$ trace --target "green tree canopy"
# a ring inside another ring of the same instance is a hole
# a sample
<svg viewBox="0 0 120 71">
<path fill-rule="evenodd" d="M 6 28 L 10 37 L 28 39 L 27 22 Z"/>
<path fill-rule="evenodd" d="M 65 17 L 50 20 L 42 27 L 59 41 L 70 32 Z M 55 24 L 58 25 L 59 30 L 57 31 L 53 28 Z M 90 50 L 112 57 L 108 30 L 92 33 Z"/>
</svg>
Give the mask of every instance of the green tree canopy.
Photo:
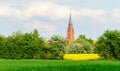
<svg viewBox="0 0 120 71">
<path fill-rule="evenodd" d="M 85 37 L 87 36 L 83 35 L 80 35 L 75 41 L 74 43 L 69 44 L 66 48 L 66 53 L 70 53 L 75 54 L 84 53 L 88 54 L 86 53 L 93 53 L 94 50 L 93 49 L 92 40 Z"/>
<path fill-rule="evenodd" d="M 113 30 L 108 30 L 106 31 L 105 31 L 103 35 L 99 37 L 97 42 L 96 45 L 95 52 L 101 55 L 103 58 L 108 59 L 119 59 L 120 61 L 120 31 L 116 30 L 111 31 Z"/>
<path fill-rule="evenodd" d="M 10 36 L 3 38 L 5 37 L 0 36 L 0 58 L 11 59 L 42 59 L 46 56 L 42 54 L 45 54 L 43 49 L 46 47 L 45 43 L 42 37 L 40 37 L 37 30 L 35 29 L 33 32 L 29 33 L 22 33 L 19 31 L 14 33 Z"/>
<path fill-rule="evenodd" d="M 54 54 L 52 56 L 52 58 L 58 59 L 62 59 L 63 57 L 64 52 L 65 54 L 65 49 L 64 49 L 67 45 L 68 44 L 67 40 L 60 36 L 56 35 L 54 35 L 54 37 L 53 35 L 49 41 L 49 43 L 50 53 Z"/>
<path fill-rule="evenodd" d="M 72 43 L 68 45 L 65 49 L 65 53 L 70 54 L 84 54 L 93 53 L 93 49 L 92 45 L 84 40 L 82 40 L 81 43 Z"/>
<path fill-rule="evenodd" d="M 6 36 L 0 35 L 0 58 L 3 58 L 4 56 L 4 52 L 5 50 L 4 51 L 5 47 L 5 40 L 6 42 L 5 37 Z"/>
<path fill-rule="evenodd" d="M 93 44 L 93 40 L 90 38 L 88 38 L 84 35 L 79 35 L 79 36 L 76 40 L 75 42 L 81 43 L 81 40 L 85 40 L 91 44 Z"/>
</svg>

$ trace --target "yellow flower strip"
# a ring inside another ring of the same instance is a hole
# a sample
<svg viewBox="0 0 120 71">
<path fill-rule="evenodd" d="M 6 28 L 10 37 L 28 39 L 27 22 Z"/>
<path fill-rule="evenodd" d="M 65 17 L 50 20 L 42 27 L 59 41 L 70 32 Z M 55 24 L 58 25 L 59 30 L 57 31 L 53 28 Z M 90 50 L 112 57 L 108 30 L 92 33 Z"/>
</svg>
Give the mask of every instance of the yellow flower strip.
<svg viewBox="0 0 120 71">
<path fill-rule="evenodd" d="M 65 54 L 63 58 L 66 60 L 96 60 L 100 58 L 101 57 L 97 54 Z"/>
</svg>

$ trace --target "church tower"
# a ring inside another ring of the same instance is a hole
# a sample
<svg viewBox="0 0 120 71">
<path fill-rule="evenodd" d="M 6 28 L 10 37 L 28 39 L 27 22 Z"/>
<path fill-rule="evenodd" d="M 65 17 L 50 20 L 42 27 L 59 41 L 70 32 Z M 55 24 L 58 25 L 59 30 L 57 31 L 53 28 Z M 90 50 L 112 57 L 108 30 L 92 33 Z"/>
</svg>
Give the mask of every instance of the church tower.
<svg viewBox="0 0 120 71">
<path fill-rule="evenodd" d="M 72 22 L 71 13 L 69 17 L 69 22 L 67 30 L 67 38 L 68 42 L 72 43 L 73 41 L 74 43 L 74 30 Z"/>
</svg>

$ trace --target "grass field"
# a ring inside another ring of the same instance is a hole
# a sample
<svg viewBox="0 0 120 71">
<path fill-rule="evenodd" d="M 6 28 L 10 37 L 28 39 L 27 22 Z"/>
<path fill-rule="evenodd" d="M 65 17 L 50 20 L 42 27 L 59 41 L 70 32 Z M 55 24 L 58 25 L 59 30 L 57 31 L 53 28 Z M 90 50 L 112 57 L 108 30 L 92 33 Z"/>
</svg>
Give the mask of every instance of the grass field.
<svg viewBox="0 0 120 71">
<path fill-rule="evenodd" d="M 72 61 L 68 60 L 70 61 L 66 60 L 0 60 L 0 71 L 120 71 L 120 62 L 118 61 Z"/>
</svg>

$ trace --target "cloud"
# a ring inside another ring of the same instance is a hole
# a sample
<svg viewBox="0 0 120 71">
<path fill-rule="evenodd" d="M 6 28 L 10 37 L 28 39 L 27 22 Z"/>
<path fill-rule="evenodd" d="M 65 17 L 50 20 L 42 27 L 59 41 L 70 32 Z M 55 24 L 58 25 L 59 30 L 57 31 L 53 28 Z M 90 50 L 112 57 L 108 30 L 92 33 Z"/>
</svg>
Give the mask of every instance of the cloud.
<svg viewBox="0 0 120 71">
<path fill-rule="evenodd" d="M 38 29 L 42 31 L 54 32 L 55 31 L 55 27 L 46 23 L 45 23 L 38 21 L 33 21 L 33 22 L 25 24 L 25 27 L 34 29 Z"/>
<path fill-rule="evenodd" d="M 106 11 L 102 10 L 95 10 L 87 8 L 83 9 L 82 9 L 78 12 L 80 12 L 80 16 L 84 16 L 94 18 L 92 19 L 96 19 L 102 22 L 105 22 L 106 19 L 103 17 L 108 13 Z"/>
<path fill-rule="evenodd" d="M 100 20 L 101 21 L 105 21 L 103 17 L 106 13 L 104 10 L 95 10 L 87 8 L 84 9 L 84 8 L 80 10 L 78 10 L 72 9 L 72 7 L 61 5 L 50 2 L 31 2 L 33 3 L 29 3 L 27 6 L 26 10 L 24 10 L 24 16 L 27 18 L 34 16 L 40 16 L 49 17 L 51 19 L 61 19 L 68 18 L 69 13 L 72 12 L 73 17 L 76 18 L 80 16 L 90 17 L 95 19 L 95 18 Z"/>
<path fill-rule="evenodd" d="M 8 4 L 0 4 L 0 16 L 13 17 L 17 17 L 18 18 L 22 16 L 22 14 L 20 10 L 18 9 L 13 8 Z"/>
<path fill-rule="evenodd" d="M 120 9 L 113 9 L 113 17 L 120 19 Z"/>
<path fill-rule="evenodd" d="M 71 7 L 57 4 L 52 2 L 42 1 L 38 1 L 40 2 L 34 2 L 27 4 L 27 6 L 25 10 L 23 11 L 24 17 L 24 18 L 28 18 L 36 16 L 39 16 L 48 17 L 53 20 L 61 19 L 68 18 L 68 16 L 71 10 Z M 77 16 L 77 11 L 73 10 L 76 14 Z"/>
<path fill-rule="evenodd" d="M 26 8 L 26 10 L 24 10 L 24 14 L 27 17 L 37 16 L 37 15 L 44 16 L 44 17 L 50 17 L 50 18 L 54 18 L 55 19 L 55 18 L 62 18 L 65 17 L 65 14 L 63 12 L 65 12 L 66 13 L 66 11 L 68 11 L 69 9 L 68 7 L 60 6 L 51 2 L 34 2 L 34 3 L 30 3 L 30 4 L 28 4 L 28 7 Z M 64 11 L 62 12 L 62 11 Z M 70 13 L 68 12 L 68 13 Z M 61 15 L 61 14 L 63 14 Z"/>
<path fill-rule="evenodd" d="M 0 16 L 7 16 L 11 15 L 11 11 L 9 6 L 2 4 L 0 4 Z"/>
<path fill-rule="evenodd" d="M 34 2 L 30 2 L 26 4 L 24 4 L 26 5 L 22 7 L 25 7 L 21 9 L 17 8 L 17 9 L 13 7 L 6 5 L 1 5 L 0 3 L 0 16 L 10 16 L 15 17 L 21 19 L 30 19 L 28 18 L 39 16 L 46 17 L 53 20 L 62 19 L 68 18 L 69 13 L 72 12 L 72 16 L 75 18 L 77 18 L 81 16 L 89 17 L 95 19 L 102 21 L 105 21 L 104 15 L 107 13 L 103 10 L 96 10 L 88 8 L 84 8 L 80 10 L 73 9 L 73 8 L 69 6 L 61 5 L 51 2 L 47 1 L 36 1 Z"/>
</svg>

